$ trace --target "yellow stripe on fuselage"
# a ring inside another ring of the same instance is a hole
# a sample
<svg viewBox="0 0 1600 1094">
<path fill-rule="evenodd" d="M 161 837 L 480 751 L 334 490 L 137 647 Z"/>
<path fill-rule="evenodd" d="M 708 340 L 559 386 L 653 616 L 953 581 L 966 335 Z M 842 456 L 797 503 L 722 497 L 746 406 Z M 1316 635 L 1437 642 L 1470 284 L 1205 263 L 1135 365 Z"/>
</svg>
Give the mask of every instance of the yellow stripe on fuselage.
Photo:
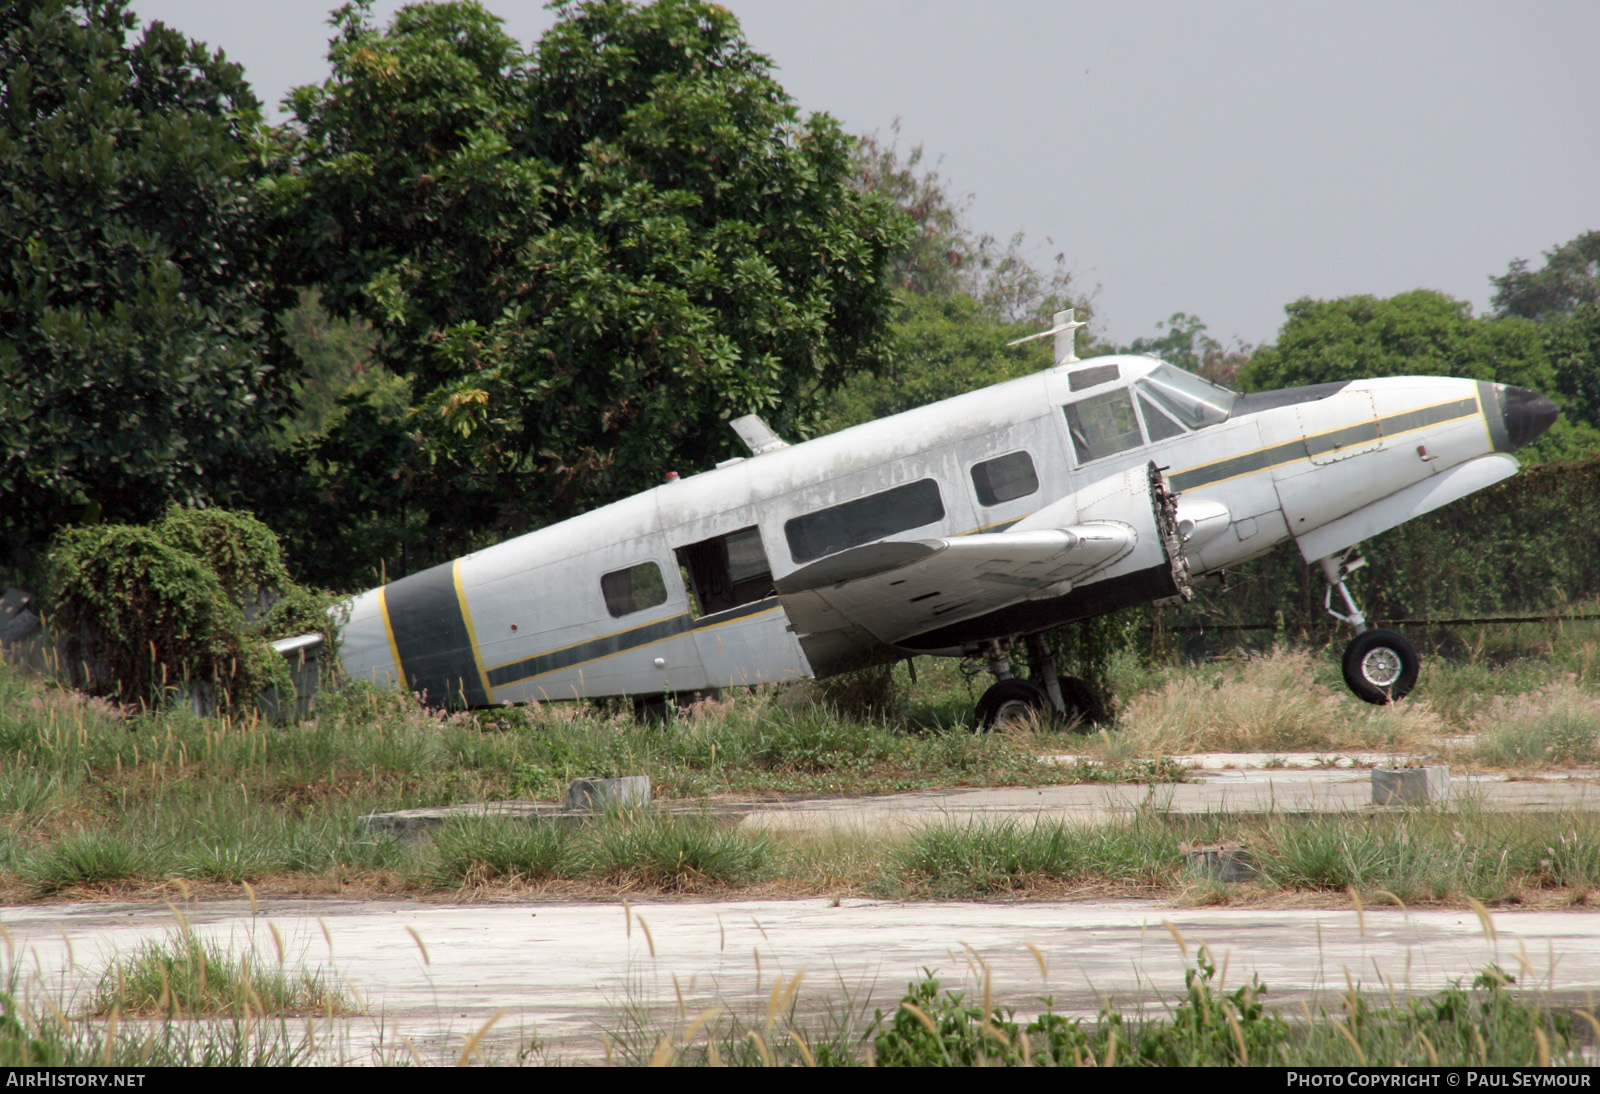
<svg viewBox="0 0 1600 1094">
<path fill-rule="evenodd" d="M 483 663 L 467 597 L 465 593 L 461 575 L 461 559 L 457 558 L 452 565 L 452 578 L 462 617 L 466 630 L 475 668 L 486 695 L 490 701 L 494 701 L 493 689 L 489 685 L 487 673 Z"/>
<path fill-rule="evenodd" d="M 387 641 L 391 652 L 399 685 L 403 687 L 407 686 L 407 682 L 394 634 L 387 603 L 385 591 L 386 586 L 380 586 L 377 591 L 378 603 Z"/>
</svg>

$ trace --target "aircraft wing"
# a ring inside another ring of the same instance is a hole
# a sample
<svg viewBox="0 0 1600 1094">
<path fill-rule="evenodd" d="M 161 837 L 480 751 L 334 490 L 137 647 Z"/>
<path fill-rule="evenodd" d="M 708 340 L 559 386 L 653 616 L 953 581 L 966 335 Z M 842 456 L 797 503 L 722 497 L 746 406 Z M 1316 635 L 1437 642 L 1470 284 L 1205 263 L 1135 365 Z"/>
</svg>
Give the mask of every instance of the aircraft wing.
<svg viewBox="0 0 1600 1094">
<path fill-rule="evenodd" d="M 891 646 L 900 640 L 1035 597 L 1064 595 L 1075 582 L 1126 554 L 1134 546 L 1135 532 L 1130 526 L 1111 520 L 1057 528 L 871 544 L 845 551 L 808 565 L 777 582 L 777 590 L 794 629 L 802 637 L 840 631 L 864 632 Z"/>
</svg>

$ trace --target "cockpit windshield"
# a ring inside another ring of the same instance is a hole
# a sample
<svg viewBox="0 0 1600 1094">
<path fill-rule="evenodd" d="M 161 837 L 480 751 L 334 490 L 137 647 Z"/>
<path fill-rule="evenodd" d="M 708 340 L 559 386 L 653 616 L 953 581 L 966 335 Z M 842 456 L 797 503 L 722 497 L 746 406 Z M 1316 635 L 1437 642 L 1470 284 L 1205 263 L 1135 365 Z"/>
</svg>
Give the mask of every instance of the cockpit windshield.
<svg viewBox="0 0 1600 1094">
<path fill-rule="evenodd" d="M 1200 429 L 1226 420 L 1238 396 L 1233 392 L 1166 364 L 1162 364 L 1135 382 L 1135 386 L 1147 397 L 1190 429 Z"/>
</svg>

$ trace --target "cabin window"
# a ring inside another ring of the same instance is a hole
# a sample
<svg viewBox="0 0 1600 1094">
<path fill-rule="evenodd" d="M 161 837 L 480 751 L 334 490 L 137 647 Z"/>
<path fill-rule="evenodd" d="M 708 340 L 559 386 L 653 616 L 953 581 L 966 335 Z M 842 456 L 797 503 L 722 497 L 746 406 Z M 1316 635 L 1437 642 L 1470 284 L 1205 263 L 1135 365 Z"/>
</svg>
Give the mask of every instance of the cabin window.
<svg viewBox="0 0 1600 1094">
<path fill-rule="evenodd" d="M 1130 392 L 1124 388 L 1087 398 L 1063 407 L 1079 463 L 1085 463 L 1124 451 L 1143 443 Z"/>
<path fill-rule="evenodd" d="M 646 562 L 626 569 L 604 574 L 600 582 L 608 611 L 615 618 L 660 605 L 667 600 L 667 592 L 660 568 L 655 562 Z"/>
<path fill-rule="evenodd" d="M 794 562 L 803 563 L 944 519 L 945 513 L 938 485 L 932 478 L 912 483 L 791 519 L 785 525 L 785 533 Z"/>
<path fill-rule="evenodd" d="M 1115 364 L 1106 364 L 1074 370 L 1069 375 L 1069 390 L 1076 392 L 1119 379 L 1120 375 L 1119 366 Z"/>
<path fill-rule="evenodd" d="M 1147 398 L 1140 396 L 1139 403 L 1149 437 L 1153 441 L 1158 441 L 1181 435 L 1186 432 L 1184 428 L 1160 410 Z"/>
<path fill-rule="evenodd" d="M 1026 496 L 1038 490 L 1039 484 L 1033 462 L 1027 452 L 1019 451 L 975 464 L 971 470 L 971 476 L 980 504 L 987 507 Z"/>
<path fill-rule="evenodd" d="M 697 615 L 707 615 L 763 599 L 773 591 L 773 583 L 769 563 L 757 528 L 750 527 L 678 548 L 675 555 L 686 577 L 685 583 L 692 596 L 691 606 Z"/>
</svg>

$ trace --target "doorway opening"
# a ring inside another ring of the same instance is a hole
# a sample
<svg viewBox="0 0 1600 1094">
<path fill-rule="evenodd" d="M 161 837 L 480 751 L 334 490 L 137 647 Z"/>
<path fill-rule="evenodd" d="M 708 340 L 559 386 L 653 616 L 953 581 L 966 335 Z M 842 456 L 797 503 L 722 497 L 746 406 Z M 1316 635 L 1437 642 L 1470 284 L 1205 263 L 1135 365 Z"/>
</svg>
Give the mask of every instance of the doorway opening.
<svg viewBox="0 0 1600 1094">
<path fill-rule="evenodd" d="M 774 592 L 770 566 L 757 528 L 753 526 L 678 548 L 675 554 L 685 576 L 685 586 L 690 591 L 691 607 L 696 617 L 710 615 L 764 599 Z"/>
</svg>

